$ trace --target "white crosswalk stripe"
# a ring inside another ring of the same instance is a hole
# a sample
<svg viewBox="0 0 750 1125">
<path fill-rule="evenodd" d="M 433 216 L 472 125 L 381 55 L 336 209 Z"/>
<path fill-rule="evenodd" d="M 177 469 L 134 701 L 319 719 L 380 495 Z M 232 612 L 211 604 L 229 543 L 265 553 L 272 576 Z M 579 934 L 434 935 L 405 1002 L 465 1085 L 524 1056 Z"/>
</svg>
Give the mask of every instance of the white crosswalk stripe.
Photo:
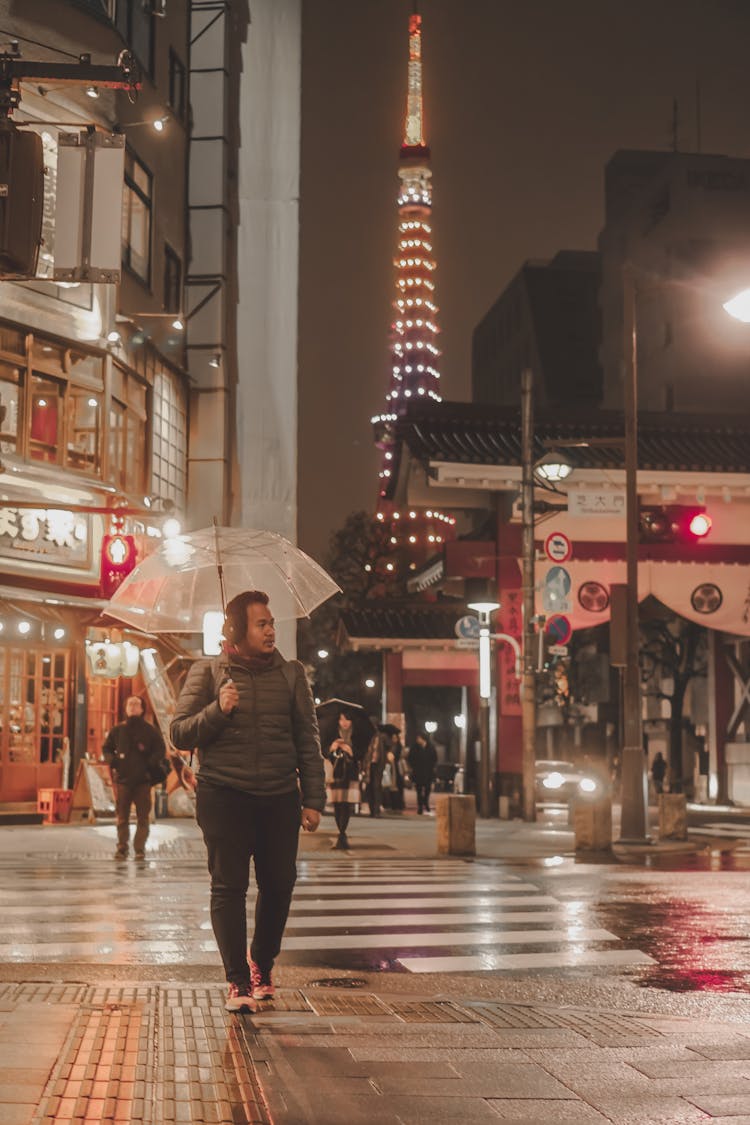
<svg viewBox="0 0 750 1125">
<path fill-rule="evenodd" d="M 524 971 L 647 964 L 651 958 L 637 950 L 621 948 L 617 935 L 590 922 L 577 902 L 562 902 L 529 879 L 482 862 L 349 858 L 345 860 L 305 858 L 299 863 L 299 875 L 280 962 L 323 969 L 389 970 L 425 973 Z M 0 869 L 0 895 L 4 924 L 0 929 L 0 963 L 40 962 L 65 964 L 220 965 L 209 916 L 208 878 L 203 861 L 158 859 L 142 867 L 84 862 L 62 863 L 56 870 L 43 866 L 21 879 L 10 869 Z M 253 891 L 248 897 L 248 915 L 252 917 Z"/>
<path fill-rule="evenodd" d="M 620 939 L 608 930 L 578 924 L 578 905 L 563 903 L 531 882 L 479 864 L 457 864 L 450 870 L 440 861 L 422 863 L 417 881 L 412 866 L 402 861 L 375 862 L 364 859 L 342 864 L 333 875 L 330 863 L 309 861 L 302 870 L 283 945 L 288 955 L 318 949 L 337 956 L 348 949 L 360 957 L 359 965 L 378 960 L 380 951 L 390 953 L 389 963 L 412 972 L 501 971 L 567 967 L 648 964 L 653 960 L 638 950 L 611 949 Z"/>
<path fill-rule="evenodd" d="M 739 842 L 732 848 L 733 852 L 750 852 L 750 823 L 712 822 L 688 828 L 688 834 L 696 838 L 705 837 L 731 840 Z"/>
</svg>

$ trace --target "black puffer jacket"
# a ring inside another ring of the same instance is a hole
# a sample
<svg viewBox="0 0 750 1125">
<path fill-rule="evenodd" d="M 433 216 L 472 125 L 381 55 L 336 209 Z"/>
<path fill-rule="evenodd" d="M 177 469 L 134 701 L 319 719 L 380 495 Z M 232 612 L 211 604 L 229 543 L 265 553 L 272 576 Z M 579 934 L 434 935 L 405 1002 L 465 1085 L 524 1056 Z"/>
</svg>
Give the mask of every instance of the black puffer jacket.
<svg viewBox="0 0 750 1125">
<path fill-rule="evenodd" d="M 157 774 L 165 758 L 165 747 L 160 731 L 140 716 L 132 716 L 125 721 L 114 726 L 108 734 L 102 748 L 103 757 L 109 766 L 116 781 L 125 785 L 132 786 L 146 783 L 154 784 L 159 780 Z"/>
<path fill-rule="evenodd" d="M 234 788 L 258 795 L 279 795 L 295 791 L 299 779 L 304 807 L 322 811 L 325 805 L 324 771 L 312 694 L 301 664 L 297 661 L 287 662 L 276 649 L 267 668 L 253 670 L 240 658 L 226 655 L 196 662 L 191 668 L 181 692 L 170 731 L 171 740 L 176 749 L 191 750 L 197 747 L 200 764 L 200 782 Z M 239 694 L 239 705 L 232 715 L 223 714 L 218 703 L 218 690 L 222 681 L 230 676 Z"/>
</svg>

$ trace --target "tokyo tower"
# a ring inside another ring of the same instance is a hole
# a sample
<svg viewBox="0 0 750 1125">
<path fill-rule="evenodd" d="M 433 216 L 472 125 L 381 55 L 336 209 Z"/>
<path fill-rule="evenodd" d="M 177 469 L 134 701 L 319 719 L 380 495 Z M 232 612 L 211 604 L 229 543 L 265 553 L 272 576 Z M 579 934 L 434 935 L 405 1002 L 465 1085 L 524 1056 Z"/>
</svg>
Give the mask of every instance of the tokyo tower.
<svg viewBox="0 0 750 1125">
<path fill-rule="evenodd" d="M 417 570 L 417 565 L 441 550 L 441 544 L 454 536 L 455 519 L 437 510 L 400 510 L 389 497 L 391 480 L 396 477 L 398 448 L 393 425 L 411 401 L 430 398 L 440 402 L 437 340 L 438 334 L 431 219 L 432 201 L 430 150 L 425 141 L 422 72 L 422 20 L 416 9 L 409 19 L 409 51 L 405 128 L 399 155 L 398 234 L 395 268 L 394 318 L 391 325 L 391 372 L 385 412 L 373 418 L 377 445 L 382 454 L 379 475 L 379 493 L 376 518 L 389 526 L 392 551 L 384 563 L 388 571 Z"/>
</svg>

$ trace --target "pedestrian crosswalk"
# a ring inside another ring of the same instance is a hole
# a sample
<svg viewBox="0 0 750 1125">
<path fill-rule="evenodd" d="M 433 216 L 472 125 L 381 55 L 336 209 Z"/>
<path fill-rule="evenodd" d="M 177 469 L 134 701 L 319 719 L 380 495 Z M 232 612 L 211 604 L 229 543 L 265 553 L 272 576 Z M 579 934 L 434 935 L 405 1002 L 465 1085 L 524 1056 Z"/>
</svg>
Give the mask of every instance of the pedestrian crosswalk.
<svg viewBox="0 0 750 1125">
<path fill-rule="evenodd" d="M 711 822 L 688 828 L 689 835 L 696 838 L 703 837 L 709 837 L 715 839 L 725 839 L 737 842 L 734 851 L 750 852 L 750 822 Z"/>
<path fill-rule="evenodd" d="M 652 959 L 638 949 L 626 948 L 616 934 L 596 924 L 583 903 L 558 899 L 533 880 L 497 865 L 469 861 L 313 857 L 303 859 L 279 963 L 325 970 L 390 971 L 415 973 L 504 972 L 576 968 L 609 969 L 650 964 Z M 20 881 L 16 872 L 0 868 L 0 892 L 4 924 L 0 931 L 0 962 L 162 966 L 219 965 L 219 959 L 211 929 L 205 864 L 197 859 L 167 860 L 162 858 L 140 866 L 68 861 L 55 870 L 39 868 Z M 252 917 L 253 893 L 248 896 L 248 914 Z"/>
<path fill-rule="evenodd" d="M 364 859 L 304 865 L 288 926 L 284 947 L 288 955 L 309 950 L 312 930 L 332 963 L 343 966 L 342 951 L 348 951 L 360 969 L 379 967 L 416 973 L 489 972 L 551 968 L 644 965 L 653 960 L 641 951 L 623 948 L 616 934 L 581 920 L 581 903 L 565 903 L 528 880 L 497 867 L 473 862 L 424 860 L 416 864 L 402 861 Z"/>
</svg>

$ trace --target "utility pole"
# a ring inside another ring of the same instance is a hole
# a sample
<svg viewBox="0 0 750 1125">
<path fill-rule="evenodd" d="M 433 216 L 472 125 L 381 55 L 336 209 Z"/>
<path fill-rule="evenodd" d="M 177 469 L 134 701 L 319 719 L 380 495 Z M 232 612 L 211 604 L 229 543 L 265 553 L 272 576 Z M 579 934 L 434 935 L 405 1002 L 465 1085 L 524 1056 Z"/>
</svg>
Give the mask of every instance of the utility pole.
<svg viewBox="0 0 750 1125">
<path fill-rule="evenodd" d="M 523 669 L 521 698 L 522 740 L 523 814 L 525 821 L 534 821 L 536 817 L 535 782 L 536 736 L 536 689 L 535 656 L 536 640 L 534 628 L 535 616 L 535 554 L 534 531 L 534 452 L 533 448 L 534 432 L 533 372 L 528 368 L 523 370 L 521 381 L 521 416 L 522 484 L 521 498 L 522 520 Z"/>
<path fill-rule="evenodd" d="M 623 361 L 624 387 L 626 508 L 626 576 L 625 659 L 623 700 L 624 722 L 622 784 L 621 841 L 642 841 L 647 839 L 647 786 L 642 735 L 638 616 L 638 555 L 639 521 L 637 477 L 638 453 L 638 385 L 636 285 L 631 266 L 625 265 L 623 272 Z"/>
</svg>

